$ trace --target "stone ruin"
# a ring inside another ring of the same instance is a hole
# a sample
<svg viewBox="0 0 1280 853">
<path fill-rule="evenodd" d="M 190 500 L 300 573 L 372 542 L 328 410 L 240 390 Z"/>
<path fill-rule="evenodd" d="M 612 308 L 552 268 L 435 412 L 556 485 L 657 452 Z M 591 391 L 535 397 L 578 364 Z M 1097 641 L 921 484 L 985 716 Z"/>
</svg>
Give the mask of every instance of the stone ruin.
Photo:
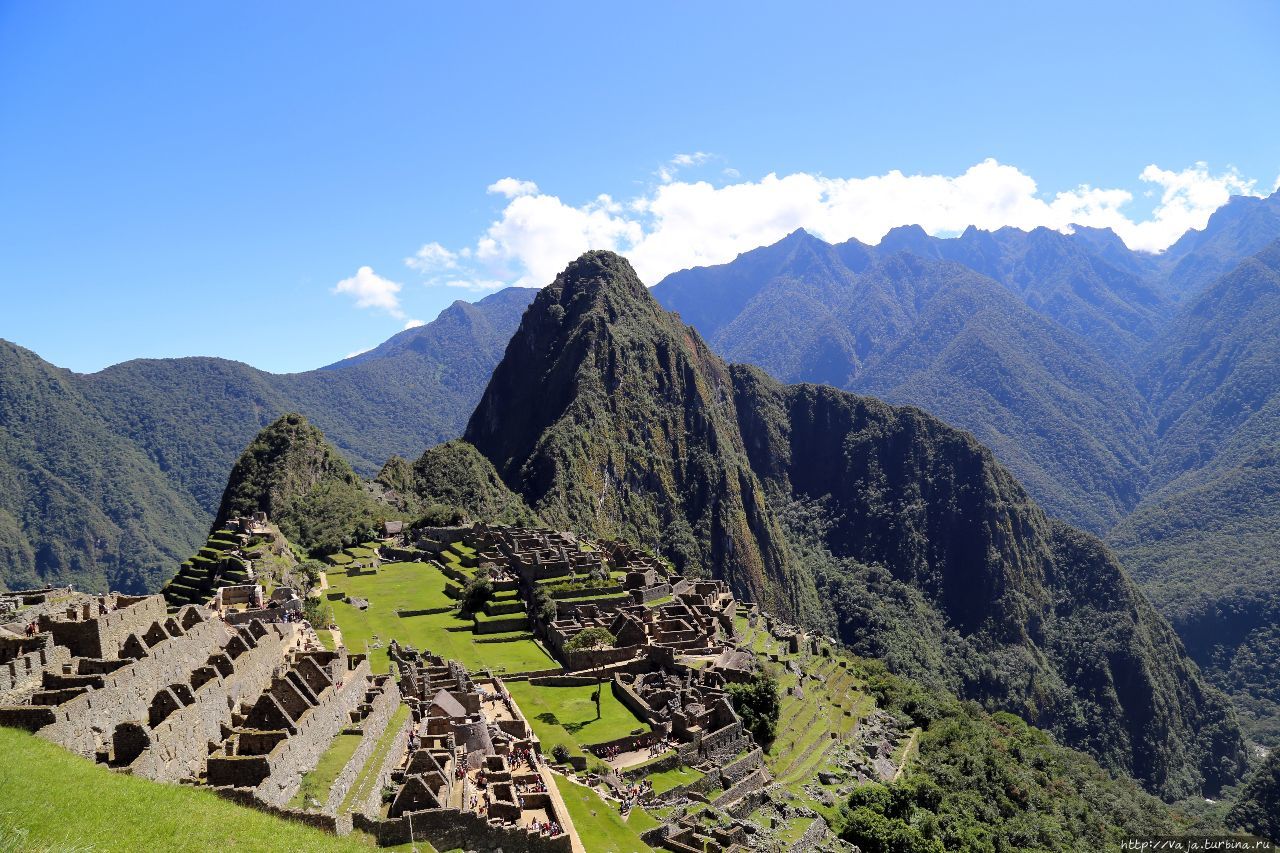
<svg viewBox="0 0 1280 853">
<path fill-rule="evenodd" d="M 24 729 L 110 768 L 158 781 L 200 783 L 225 796 L 333 830 L 342 828 L 335 800 L 313 816 L 290 810 L 287 805 L 338 733 L 362 728 L 370 746 L 357 758 L 366 759 L 401 699 L 394 678 L 371 675 L 365 656 L 317 650 L 307 623 L 250 621 L 234 625 L 204 607 L 189 605 L 169 611 L 162 596 L 72 595 L 56 602 L 31 600 L 26 609 L 9 613 L 0 635 L 0 724 Z"/>
<path fill-rule="evenodd" d="M 387 651 L 399 674 L 412 721 L 404 748 L 406 759 L 389 777 L 389 806 L 381 819 L 368 818 L 369 808 L 356 818 L 356 825 L 376 836 L 381 844 L 398 844 L 423 839 L 439 849 L 484 848 L 565 853 L 571 849 L 571 821 L 541 754 L 541 745 L 498 677 L 475 683 L 461 664 L 391 642 Z"/>
</svg>

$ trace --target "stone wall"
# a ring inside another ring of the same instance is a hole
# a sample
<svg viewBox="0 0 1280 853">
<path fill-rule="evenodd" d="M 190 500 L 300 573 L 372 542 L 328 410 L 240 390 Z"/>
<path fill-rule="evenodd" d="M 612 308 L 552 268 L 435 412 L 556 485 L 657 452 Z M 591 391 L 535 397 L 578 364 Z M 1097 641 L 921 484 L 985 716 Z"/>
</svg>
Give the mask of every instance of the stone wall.
<svg viewBox="0 0 1280 853">
<path fill-rule="evenodd" d="M 103 676 L 104 684 L 56 707 L 54 723 L 38 732 L 41 736 L 85 757 L 93 758 L 119 724 L 127 722 L 148 722 L 151 703 L 158 692 L 175 683 L 187 683 L 192 672 L 206 663 L 211 655 L 221 651 L 232 630 L 218 621 L 205 621 L 193 625 L 182 636 L 166 639 L 149 648 L 145 657 Z"/>
<path fill-rule="evenodd" d="M 225 676 L 215 667 L 207 667 L 208 680 L 198 685 L 194 692 L 194 702 L 172 712 L 151 731 L 152 745 L 129 766 L 131 773 L 164 782 L 198 777 L 204 770 L 209 753 L 208 744 L 221 742 L 223 727 L 231 725 L 233 710 L 262 693 L 271 683 L 273 673 L 293 644 L 300 630 L 297 625 L 273 625 L 256 639 L 256 644 L 239 655 L 231 664 L 232 671 Z"/>
<path fill-rule="evenodd" d="M 248 789 L 226 787 L 214 789 L 217 794 L 238 804 L 288 820 L 303 824 L 342 836 L 349 834 L 352 830 L 352 818 L 350 814 L 337 815 L 303 811 L 289 808 L 273 806 L 258 800 Z"/>
<path fill-rule="evenodd" d="M 384 758 L 382 766 L 378 769 L 378 777 L 365 801 L 352 803 L 352 811 L 373 815 L 379 814 L 382 805 L 381 796 L 382 789 L 391 784 L 391 775 L 399 766 L 406 752 L 410 731 L 413 725 L 412 715 L 408 715 L 402 724 Z"/>
<path fill-rule="evenodd" d="M 271 775 L 257 786 L 255 793 L 258 798 L 271 805 L 284 806 L 298 790 L 303 775 L 314 768 L 334 737 L 351 722 L 351 713 L 364 699 L 368 687 L 369 665 L 367 660 L 361 660 L 355 668 L 346 673 L 341 687 L 326 689 L 316 705 L 312 707 L 297 721 L 298 731 L 272 750 L 269 756 Z"/>
<path fill-rule="evenodd" d="M 407 814 L 397 818 L 377 822 L 357 815 L 354 826 L 375 836 L 381 846 L 404 844 L 414 841 L 426 841 L 439 850 L 461 849 L 487 851 L 501 850 L 505 853 L 571 853 L 571 840 L 567 834 L 550 837 L 530 832 L 520 828 L 488 820 L 473 813 L 446 809 L 430 809 Z"/>
<path fill-rule="evenodd" d="M 642 647 L 638 645 L 618 648 L 608 648 L 597 651 L 586 650 L 570 651 L 562 651 L 561 657 L 565 662 L 567 668 L 571 671 L 586 670 L 599 666 L 604 666 L 629 660 L 635 657 Z"/>
<path fill-rule="evenodd" d="M 0 665 L 0 695 L 9 694 L 22 694 L 40 686 L 42 673 L 46 668 L 59 667 L 70 660 L 70 652 L 65 647 L 54 645 L 46 645 L 41 648 L 34 649 Z"/>
<path fill-rule="evenodd" d="M 56 643 L 67 647 L 73 656 L 98 658 L 115 657 L 120 647 L 130 634 L 142 634 L 155 622 L 163 623 L 167 615 L 165 600 L 160 595 L 137 598 L 120 596 L 116 598 L 118 609 L 100 614 L 98 598 L 73 606 L 79 618 L 74 621 L 45 615 L 40 618 L 40 630 L 52 633 Z"/>
<path fill-rule="evenodd" d="M 401 694 L 394 678 L 388 677 L 381 692 L 373 701 L 371 710 L 362 722 L 362 740 L 349 760 L 332 784 L 324 808 L 325 813 L 335 814 L 369 758 L 386 728 L 391 717 L 401 702 Z"/>
</svg>

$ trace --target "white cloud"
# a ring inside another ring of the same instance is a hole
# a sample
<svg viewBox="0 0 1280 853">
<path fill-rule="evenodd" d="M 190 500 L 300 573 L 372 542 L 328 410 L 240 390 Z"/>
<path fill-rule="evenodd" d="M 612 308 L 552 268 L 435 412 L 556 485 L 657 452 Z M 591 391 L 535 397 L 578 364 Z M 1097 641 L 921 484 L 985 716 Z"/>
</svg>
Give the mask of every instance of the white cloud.
<svg viewBox="0 0 1280 853">
<path fill-rule="evenodd" d="M 424 321 L 417 319 L 410 319 L 403 325 L 402 331 L 406 331 L 415 328 L 421 327 L 425 325 Z"/>
<path fill-rule="evenodd" d="M 509 198 L 500 215 L 470 246 L 452 250 L 430 242 L 408 263 L 427 274 L 431 284 L 482 291 L 506 285 L 537 286 L 548 284 L 567 263 L 587 249 L 604 248 L 625 253 L 645 282 L 652 285 L 671 272 L 691 266 L 724 263 L 744 251 L 773 242 L 801 227 L 833 243 L 855 238 L 874 244 L 892 227 L 916 223 L 932 234 L 957 234 L 971 224 L 990 231 L 1005 226 L 1027 229 L 1043 226 L 1067 232 L 1073 224 L 1112 228 L 1133 249 L 1161 252 L 1189 228 L 1203 228 L 1210 214 L 1235 193 L 1255 194 L 1255 183 L 1232 169 L 1214 175 L 1203 162 L 1177 172 L 1149 165 L 1137 178 L 1154 190 L 1155 205 L 1147 216 L 1134 218 L 1128 210 L 1135 197 L 1132 189 L 1082 186 L 1050 196 L 1040 192 L 1034 179 L 1017 168 L 988 158 L 957 175 L 908 175 L 896 170 L 869 177 L 837 178 L 801 173 L 714 185 L 706 181 L 675 180 L 675 169 L 705 162 L 711 156 L 700 152 L 673 157 L 663 168 L 672 170 L 662 184 L 622 202 L 604 195 L 578 206 L 537 190 L 531 182 L 503 179 L 489 188 Z M 429 247 L 430 264 L 416 262 Z"/>
<path fill-rule="evenodd" d="M 357 308 L 371 308 L 384 311 L 392 317 L 401 318 L 405 316 L 400 307 L 398 295 L 403 286 L 399 283 L 380 277 L 368 266 L 361 266 L 353 277 L 339 281 L 331 292 L 338 294 L 346 294 L 353 297 Z"/>
<path fill-rule="evenodd" d="M 499 194 L 512 198 L 537 194 L 538 190 L 537 184 L 531 181 L 521 180 L 510 177 L 505 177 L 488 186 L 487 191 L 492 194 Z"/>
<path fill-rule="evenodd" d="M 456 268 L 459 257 L 459 253 L 452 252 L 437 242 L 424 243 L 413 256 L 405 259 L 405 265 L 425 273 L 433 272 L 439 270 Z"/>
<path fill-rule="evenodd" d="M 679 169 L 702 165 L 712 159 L 714 155 L 704 152 L 699 152 L 677 154 L 655 172 L 657 176 L 664 184 L 673 181 Z"/>
<path fill-rule="evenodd" d="M 347 354 L 343 357 L 343 360 L 350 359 L 363 354 L 371 351 L 373 347 L 363 349 L 354 351 Z"/>
</svg>

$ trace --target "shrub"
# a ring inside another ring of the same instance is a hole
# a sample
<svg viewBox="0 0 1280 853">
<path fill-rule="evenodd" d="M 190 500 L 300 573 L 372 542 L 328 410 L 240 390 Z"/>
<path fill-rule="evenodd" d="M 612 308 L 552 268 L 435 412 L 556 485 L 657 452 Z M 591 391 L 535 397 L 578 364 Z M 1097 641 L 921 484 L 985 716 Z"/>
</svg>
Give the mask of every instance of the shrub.
<svg viewBox="0 0 1280 853">
<path fill-rule="evenodd" d="M 481 610 L 488 601 L 492 599 L 494 591 L 493 586 L 487 571 L 481 570 L 465 584 L 462 594 L 462 609 L 466 612 L 474 613 Z"/>
<path fill-rule="evenodd" d="M 551 752 L 553 759 L 558 763 L 565 763 L 569 760 L 570 754 L 568 748 L 563 744 L 557 744 L 552 748 Z"/>
<path fill-rule="evenodd" d="M 764 673 L 757 673 L 750 682 L 730 684 L 726 687 L 735 710 L 741 718 L 743 725 L 761 746 L 769 744 L 773 740 L 781 708 L 776 683 L 772 677 Z"/>
<path fill-rule="evenodd" d="M 566 642 L 564 647 L 566 651 L 576 651 L 602 647 L 613 647 L 617 638 L 606 629 L 601 627 L 591 627 L 583 630 Z"/>
</svg>

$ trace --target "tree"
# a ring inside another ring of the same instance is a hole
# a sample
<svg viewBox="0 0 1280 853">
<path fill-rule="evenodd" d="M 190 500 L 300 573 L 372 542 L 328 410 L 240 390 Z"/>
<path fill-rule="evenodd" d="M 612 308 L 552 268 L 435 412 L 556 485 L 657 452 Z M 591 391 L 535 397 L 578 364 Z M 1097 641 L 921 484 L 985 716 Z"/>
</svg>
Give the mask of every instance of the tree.
<svg viewBox="0 0 1280 853">
<path fill-rule="evenodd" d="M 487 602 L 493 597 L 493 587 L 488 571 L 481 569 L 474 577 L 467 581 L 463 589 L 461 602 L 463 611 L 470 613 L 474 613 L 482 609 Z"/>
<path fill-rule="evenodd" d="M 769 743 L 773 740 L 781 708 L 776 683 L 772 677 L 765 673 L 757 673 L 749 682 L 729 684 L 727 690 L 735 710 L 741 719 L 745 729 L 750 732 L 757 742 L 763 746 Z"/>
<path fill-rule="evenodd" d="M 616 637 L 606 629 L 602 627 L 590 627 L 581 631 L 564 644 L 565 652 L 582 651 L 598 652 L 608 648 L 612 648 L 616 642 Z M 603 679 L 603 665 L 599 654 L 593 655 L 594 669 L 597 679 L 596 691 L 591 695 L 596 704 L 597 720 L 601 718 L 601 691 Z"/>
</svg>

